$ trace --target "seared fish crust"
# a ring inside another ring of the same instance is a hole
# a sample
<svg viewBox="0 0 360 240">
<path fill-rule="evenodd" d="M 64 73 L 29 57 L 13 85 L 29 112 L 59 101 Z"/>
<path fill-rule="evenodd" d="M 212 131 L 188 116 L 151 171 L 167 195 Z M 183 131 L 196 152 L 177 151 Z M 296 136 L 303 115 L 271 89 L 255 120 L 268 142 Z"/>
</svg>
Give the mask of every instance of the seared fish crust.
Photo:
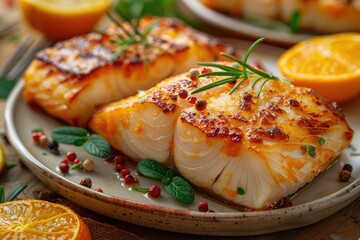
<svg viewBox="0 0 360 240">
<path fill-rule="evenodd" d="M 326 169 L 350 142 L 354 132 L 348 125 L 340 109 L 322 98 L 310 89 L 298 87 L 279 81 L 271 81 L 266 83 L 259 97 L 256 97 L 257 86 L 261 85 L 260 81 L 252 90 L 251 85 L 256 79 L 250 79 L 230 96 L 228 93 L 234 84 L 227 84 L 190 96 L 190 92 L 199 87 L 224 78 L 215 76 L 192 79 L 185 73 L 165 80 L 149 90 L 143 95 L 138 95 L 110 104 L 102 106 L 93 116 L 89 124 L 92 130 L 105 137 L 113 147 L 119 149 L 135 160 L 150 158 L 165 164 L 172 165 L 187 179 L 196 186 L 230 203 L 256 209 L 267 209 L 279 200 L 296 191 Z M 193 104 L 189 97 L 197 97 L 197 103 Z M 198 105 L 200 101 L 206 105 Z M 199 68 L 200 73 L 205 68 Z"/>
<path fill-rule="evenodd" d="M 136 93 L 140 89 L 147 89 L 153 86 L 161 80 L 174 74 L 178 74 L 195 66 L 198 61 L 211 61 L 218 58 L 220 52 L 227 52 L 234 55 L 234 49 L 221 43 L 215 39 L 192 29 L 177 20 L 168 18 L 160 18 L 160 24 L 152 30 L 148 36 L 149 46 L 145 47 L 139 44 L 130 46 L 124 53 L 114 60 L 112 58 L 119 48 L 112 44 L 120 30 L 113 26 L 109 27 L 106 34 L 91 33 L 87 35 L 77 37 L 58 43 L 53 47 L 40 51 L 27 70 L 24 76 L 25 82 L 23 95 L 27 101 L 36 103 L 51 115 L 64 120 L 73 125 L 86 126 L 88 119 L 94 111 L 96 105 L 106 103 L 126 97 Z M 139 29 L 143 29 L 158 18 L 150 17 L 142 19 Z M 125 23 L 125 27 L 130 28 Z"/>
</svg>

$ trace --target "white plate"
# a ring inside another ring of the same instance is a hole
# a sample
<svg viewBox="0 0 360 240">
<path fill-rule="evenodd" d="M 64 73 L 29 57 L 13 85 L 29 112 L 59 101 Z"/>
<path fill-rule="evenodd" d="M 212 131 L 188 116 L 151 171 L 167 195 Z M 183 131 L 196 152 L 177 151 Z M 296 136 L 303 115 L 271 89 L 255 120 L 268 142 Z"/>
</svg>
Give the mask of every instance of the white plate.
<svg viewBox="0 0 360 240">
<path fill-rule="evenodd" d="M 161 198 L 152 200 L 141 193 L 132 191 L 122 184 L 122 181 L 114 171 L 114 166 L 101 159 L 95 159 L 80 149 L 72 146 L 60 145 L 61 156 L 54 156 L 49 151 L 34 144 L 31 137 L 31 128 L 42 127 L 48 135 L 55 128 L 65 124 L 40 111 L 32 108 L 24 102 L 21 94 L 23 83 L 19 83 L 7 102 L 5 117 L 8 136 L 12 144 L 30 170 L 49 187 L 75 203 L 99 213 L 121 220 L 153 228 L 184 233 L 229 236 L 262 234 L 304 226 L 323 219 L 341 209 L 360 196 L 360 162 L 358 157 L 350 157 L 350 149 L 346 149 L 332 167 L 328 169 L 311 183 L 304 187 L 295 197 L 293 201 L 294 206 L 282 209 L 254 212 L 240 212 L 217 201 L 205 195 L 196 193 L 194 204 L 186 205 L 173 200 L 163 189 Z M 95 172 L 72 171 L 68 174 L 62 175 L 56 169 L 68 150 L 75 150 L 80 159 L 91 158 L 95 160 L 97 165 Z M 348 122 L 355 131 L 353 146 L 360 147 L 360 118 L 358 110 L 360 105 L 360 97 L 343 106 Z M 263 45 L 255 52 L 250 60 L 261 59 L 262 63 L 266 68 L 274 73 L 278 72 L 275 64 L 280 53 L 278 49 Z M 352 164 L 354 168 L 350 182 L 342 183 L 337 180 L 338 174 L 345 162 Z M 80 179 L 90 177 L 93 183 L 93 189 L 100 187 L 104 190 L 103 194 L 79 185 Z M 209 202 L 210 207 L 216 213 L 202 213 L 197 211 L 197 204 L 204 199 Z M 141 186 L 148 186 L 161 183 L 138 176 Z M 129 168 L 134 172 L 133 164 L 127 163 Z"/>
<path fill-rule="evenodd" d="M 180 6 L 186 9 L 182 11 L 188 11 L 200 19 L 203 23 L 212 25 L 224 30 L 225 32 L 232 33 L 233 36 L 245 36 L 249 38 L 256 39 L 261 37 L 265 37 L 267 41 L 278 44 L 283 46 L 287 46 L 292 45 L 298 42 L 313 36 L 314 35 L 301 33 L 294 34 L 283 31 L 278 31 L 254 25 L 241 20 L 240 18 L 231 17 L 213 10 L 201 4 L 199 0 L 182 0 Z"/>
</svg>

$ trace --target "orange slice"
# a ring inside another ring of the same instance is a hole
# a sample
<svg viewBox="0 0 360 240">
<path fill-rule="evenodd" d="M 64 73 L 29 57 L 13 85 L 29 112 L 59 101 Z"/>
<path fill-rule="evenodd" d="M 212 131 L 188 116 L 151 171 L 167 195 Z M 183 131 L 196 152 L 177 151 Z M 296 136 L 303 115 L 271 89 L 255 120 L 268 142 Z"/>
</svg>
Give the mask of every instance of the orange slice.
<svg viewBox="0 0 360 240">
<path fill-rule="evenodd" d="M 0 239 L 72 239 L 86 240 L 91 238 L 88 228 L 81 218 L 69 208 L 61 205 L 39 200 L 22 200 L 18 201 L 13 201 L 0 204 Z"/>
<path fill-rule="evenodd" d="M 19 0 L 20 8 L 26 21 L 33 27 L 43 33 L 51 40 L 63 40 L 77 35 L 86 33 L 92 30 L 98 20 L 102 17 L 104 13 L 111 4 L 111 0 L 32 0 Z"/>
<path fill-rule="evenodd" d="M 344 33 L 338 34 L 316 37 L 300 42 L 285 52 L 279 59 L 278 64 L 279 68 L 283 75 L 293 81 L 295 85 L 303 86 L 312 88 L 324 97 L 331 101 L 346 102 L 360 93 L 360 33 Z"/>
<path fill-rule="evenodd" d="M 4 167 L 5 163 L 6 160 L 4 151 L 1 144 L 0 145 L 0 175 Z"/>
</svg>

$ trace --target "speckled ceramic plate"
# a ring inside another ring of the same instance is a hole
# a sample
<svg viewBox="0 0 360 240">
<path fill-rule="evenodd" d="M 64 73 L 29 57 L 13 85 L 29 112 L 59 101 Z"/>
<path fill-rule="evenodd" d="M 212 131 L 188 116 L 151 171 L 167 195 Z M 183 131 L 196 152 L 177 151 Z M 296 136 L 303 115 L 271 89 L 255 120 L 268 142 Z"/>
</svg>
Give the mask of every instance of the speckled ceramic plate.
<svg viewBox="0 0 360 240">
<path fill-rule="evenodd" d="M 276 30 L 255 25 L 242 20 L 239 18 L 232 17 L 218 12 L 211 9 L 205 6 L 198 0 L 181 0 L 180 5 L 186 15 L 188 11 L 197 17 L 203 23 L 209 25 L 214 26 L 220 29 L 224 30 L 224 32 L 230 33 L 234 36 L 246 36 L 250 38 L 256 39 L 261 37 L 265 37 L 270 42 L 286 46 L 292 45 L 300 41 L 308 38 L 314 35 L 311 34 L 301 33 L 294 34 L 284 31 Z"/>
<path fill-rule="evenodd" d="M 5 116 L 8 136 L 12 144 L 30 170 L 40 179 L 52 189 L 72 201 L 96 212 L 121 220 L 153 228 L 184 233 L 228 236 L 261 234 L 304 226 L 320 220 L 338 211 L 360 196 L 360 157 L 350 157 L 351 148 L 346 149 L 335 163 L 311 183 L 304 187 L 293 199 L 293 207 L 268 211 L 250 212 L 241 212 L 225 205 L 205 195 L 196 192 L 194 204 L 186 205 L 173 200 L 164 190 L 162 196 L 158 199 L 152 200 L 142 193 L 131 191 L 123 184 L 121 179 L 114 171 L 114 166 L 101 159 L 96 159 L 96 170 L 92 173 L 87 173 L 83 171 L 72 171 L 68 174 L 60 174 L 56 168 L 68 150 L 75 150 L 80 159 L 93 158 L 80 149 L 72 146 L 60 145 L 61 156 L 54 156 L 48 150 L 33 144 L 30 131 L 36 127 L 42 127 L 48 135 L 55 128 L 65 124 L 40 111 L 30 108 L 24 101 L 21 94 L 23 85 L 21 81 L 11 95 L 7 103 Z M 360 97 L 343 106 L 348 121 L 356 133 L 352 145 L 360 149 L 360 116 L 359 111 Z M 269 70 L 276 74 L 278 72 L 275 66 L 280 50 L 263 45 L 253 55 L 250 61 L 259 60 Z M 344 163 L 351 163 L 354 168 L 350 182 L 342 183 L 337 180 L 338 174 Z M 80 179 L 90 177 L 93 183 L 93 189 L 101 187 L 105 193 L 100 193 L 79 185 Z M 209 202 L 210 207 L 216 213 L 202 213 L 197 211 L 197 204 L 204 199 Z M 142 177 L 138 175 L 141 186 L 149 186 L 157 182 Z M 135 167 L 128 162 L 128 167 L 133 171 Z M 246 48 L 249 44 L 240 44 Z"/>
</svg>

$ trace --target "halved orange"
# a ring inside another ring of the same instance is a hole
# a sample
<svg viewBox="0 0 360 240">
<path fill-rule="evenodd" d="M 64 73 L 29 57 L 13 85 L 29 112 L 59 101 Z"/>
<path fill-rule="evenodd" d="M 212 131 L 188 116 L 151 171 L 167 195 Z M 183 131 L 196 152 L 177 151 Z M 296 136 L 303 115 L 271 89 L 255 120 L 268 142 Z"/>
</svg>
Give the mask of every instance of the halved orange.
<svg viewBox="0 0 360 240">
<path fill-rule="evenodd" d="M 31 0 L 19 0 L 20 8 L 26 21 L 33 27 L 43 33 L 48 38 L 52 40 L 63 40 L 77 35 L 86 33 L 92 30 L 96 23 L 100 19 L 111 4 L 111 0 Z"/>
<path fill-rule="evenodd" d="M 80 217 L 68 207 L 62 205 L 40 200 L 20 200 L 18 201 L 13 201 L 0 204 L 0 239 L 72 239 L 84 240 L 91 239 L 90 233 L 86 225 Z"/>
<path fill-rule="evenodd" d="M 312 88 L 324 97 L 331 101 L 344 102 L 349 100 L 360 93 L 360 33 L 343 33 L 338 34 L 316 37 L 300 42 L 281 55 L 278 62 L 278 66 L 283 75 L 293 81 L 295 85 L 303 86 Z"/>
</svg>

